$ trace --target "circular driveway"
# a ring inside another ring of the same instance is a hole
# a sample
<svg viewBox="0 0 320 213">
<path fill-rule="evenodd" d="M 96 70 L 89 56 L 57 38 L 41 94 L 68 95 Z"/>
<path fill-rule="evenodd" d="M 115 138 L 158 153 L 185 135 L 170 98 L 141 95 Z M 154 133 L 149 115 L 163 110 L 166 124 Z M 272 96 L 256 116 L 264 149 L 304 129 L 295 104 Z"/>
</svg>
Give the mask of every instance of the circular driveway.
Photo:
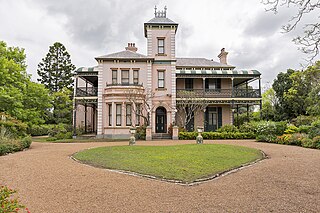
<svg viewBox="0 0 320 213">
<path fill-rule="evenodd" d="M 300 147 L 244 141 L 214 141 L 214 143 L 232 144 L 256 148 L 262 150 L 270 157 L 254 165 L 217 179 L 193 186 L 185 186 L 112 172 L 78 163 L 69 158 L 75 152 L 92 147 L 122 145 L 127 145 L 127 142 L 107 143 L 75 143 L 71 144 L 33 143 L 29 150 L 0 157 L 0 184 L 4 184 L 18 190 L 18 194 L 22 203 L 26 205 L 32 212 L 55 212 L 87 212 L 110 212 L 320 212 L 320 150 L 307 149 Z M 137 145 L 168 145 L 188 143 L 194 143 L 194 141 L 153 141 L 151 142 L 138 142 Z"/>
</svg>

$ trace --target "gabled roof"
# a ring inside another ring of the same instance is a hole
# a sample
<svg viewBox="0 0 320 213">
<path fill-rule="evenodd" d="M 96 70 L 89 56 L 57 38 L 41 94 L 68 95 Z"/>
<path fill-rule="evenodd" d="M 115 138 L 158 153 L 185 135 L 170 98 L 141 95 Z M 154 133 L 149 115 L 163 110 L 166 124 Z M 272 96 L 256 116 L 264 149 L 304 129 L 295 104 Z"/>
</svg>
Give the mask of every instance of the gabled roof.
<svg viewBox="0 0 320 213">
<path fill-rule="evenodd" d="M 99 56 L 95 58 L 96 60 L 101 59 L 110 59 L 108 60 L 115 59 L 153 59 L 145 55 L 141 54 L 128 50 L 124 50 L 119 52 L 113 53 L 107 55 Z"/>
<path fill-rule="evenodd" d="M 213 67 L 231 68 L 235 68 L 235 66 L 231 66 L 231 65 L 224 64 L 217 62 L 204 58 L 176 58 L 177 61 L 176 64 L 177 67 Z"/>
</svg>

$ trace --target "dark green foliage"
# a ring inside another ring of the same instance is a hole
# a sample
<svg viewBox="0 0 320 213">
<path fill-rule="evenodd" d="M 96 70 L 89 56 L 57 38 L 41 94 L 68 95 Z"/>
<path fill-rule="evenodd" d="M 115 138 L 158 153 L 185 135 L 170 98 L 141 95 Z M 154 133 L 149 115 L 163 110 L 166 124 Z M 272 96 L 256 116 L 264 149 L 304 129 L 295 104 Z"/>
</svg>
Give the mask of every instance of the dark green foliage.
<svg viewBox="0 0 320 213">
<path fill-rule="evenodd" d="M 146 126 L 140 126 L 136 128 L 136 131 L 135 138 L 139 140 L 145 140 L 146 138 Z"/>
<path fill-rule="evenodd" d="M 54 128 L 54 125 L 52 124 L 44 124 L 40 125 L 32 125 L 28 127 L 27 132 L 29 134 L 32 136 L 39 136 L 48 135 L 50 131 Z"/>
<path fill-rule="evenodd" d="M 72 123 L 72 111 L 73 107 L 72 98 L 72 94 L 71 90 L 67 89 L 68 88 L 64 88 L 60 91 L 56 92 L 53 93 L 53 115 L 54 123 L 59 124 L 59 123 L 70 124 Z"/>
<path fill-rule="evenodd" d="M 17 138 L 25 137 L 27 134 L 27 125 L 18 120 L 17 120 L 10 116 L 3 113 L 0 113 L 0 137 L 4 137 Z"/>
<path fill-rule="evenodd" d="M 298 127 L 302 125 L 310 125 L 315 121 L 317 120 L 317 117 L 313 116 L 309 116 L 301 115 L 297 117 L 292 119 L 291 121 L 294 125 Z"/>
<path fill-rule="evenodd" d="M 48 92 L 43 85 L 32 82 L 26 72 L 25 59 L 26 57 L 23 49 L 10 47 L 7 47 L 4 42 L 0 41 L 0 68 L 1 72 L 0 77 L 0 111 L 10 115 L 15 118 L 27 123 L 37 124 L 45 122 L 46 113 L 51 106 L 51 98 Z"/>
<path fill-rule="evenodd" d="M 5 154 L 14 152 L 21 151 L 25 149 L 30 147 L 32 141 L 30 137 L 26 137 L 21 139 L 15 139 L 4 137 L 0 137 L 0 156 Z"/>
<path fill-rule="evenodd" d="M 254 133 L 250 132 L 246 133 L 234 132 L 204 132 L 202 133 L 203 139 L 207 140 L 222 139 L 254 139 L 255 137 Z M 198 134 L 197 132 L 179 132 L 179 139 L 182 140 L 195 140 Z"/>
<path fill-rule="evenodd" d="M 227 124 L 223 126 L 216 131 L 218 132 L 237 132 L 239 131 L 237 127 L 231 124 Z"/>
<path fill-rule="evenodd" d="M 38 75 L 42 78 L 38 79 L 47 88 L 52 92 L 57 92 L 61 90 L 65 87 L 69 89 L 72 88 L 72 84 L 73 82 L 72 77 L 72 73 L 75 69 L 75 66 L 71 62 L 70 56 L 66 49 L 64 45 L 56 41 L 52 46 L 49 47 L 49 51 L 46 56 L 46 57 L 42 59 L 38 66 Z"/>
<path fill-rule="evenodd" d="M 49 138 L 46 140 L 50 141 L 53 141 L 63 139 L 71 139 L 73 135 L 73 130 L 72 125 L 70 125 L 61 123 L 57 125 L 56 125 L 51 129 L 49 131 Z"/>
</svg>

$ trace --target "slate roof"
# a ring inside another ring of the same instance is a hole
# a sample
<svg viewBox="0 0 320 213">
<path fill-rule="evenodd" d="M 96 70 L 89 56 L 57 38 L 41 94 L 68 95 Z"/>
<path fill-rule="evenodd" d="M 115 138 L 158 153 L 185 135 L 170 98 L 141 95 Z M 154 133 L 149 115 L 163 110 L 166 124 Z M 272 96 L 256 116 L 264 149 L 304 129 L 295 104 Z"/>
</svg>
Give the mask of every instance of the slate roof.
<svg viewBox="0 0 320 213">
<path fill-rule="evenodd" d="M 217 62 L 204 58 L 175 58 L 177 59 L 176 66 L 179 67 L 214 67 L 231 68 L 236 68 L 233 66 L 224 64 Z"/>
<path fill-rule="evenodd" d="M 149 24 L 168 24 L 179 25 L 170 19 L 165 17 L 155 17 L 153 18 L 146 23 Z"/>
<path fill-rule="evenodd" d="M 119 52 L 113 53 L 106 55 L 96 57 L 96 59 L 151 59 L 151 58 L 145 55 L 141 54 L 128 50 L 124 50 Z"/>
</svg>

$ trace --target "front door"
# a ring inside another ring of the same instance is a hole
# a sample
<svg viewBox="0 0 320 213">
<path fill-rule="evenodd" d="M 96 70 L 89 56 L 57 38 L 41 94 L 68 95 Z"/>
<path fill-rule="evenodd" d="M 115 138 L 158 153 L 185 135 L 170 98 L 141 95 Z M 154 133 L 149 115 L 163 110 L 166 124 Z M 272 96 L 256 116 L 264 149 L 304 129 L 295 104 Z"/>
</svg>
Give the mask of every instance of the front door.
<svg viewBox="0 0 320 213">
<path fill-rule="evenodd" d="M 222 108 L 220 107 L 207 107 L 205 114 L 205 130 L 206 132 L 215 131 L 222 126 Z"/>
<path fill-rule="evenodd" d="M 167 131 L 167 126 L 166 124 L 167 120 L 166 109 L 163 107 L 158 107 L 156 111 L 156 133 L 166 133 Z"/>
</svg>

